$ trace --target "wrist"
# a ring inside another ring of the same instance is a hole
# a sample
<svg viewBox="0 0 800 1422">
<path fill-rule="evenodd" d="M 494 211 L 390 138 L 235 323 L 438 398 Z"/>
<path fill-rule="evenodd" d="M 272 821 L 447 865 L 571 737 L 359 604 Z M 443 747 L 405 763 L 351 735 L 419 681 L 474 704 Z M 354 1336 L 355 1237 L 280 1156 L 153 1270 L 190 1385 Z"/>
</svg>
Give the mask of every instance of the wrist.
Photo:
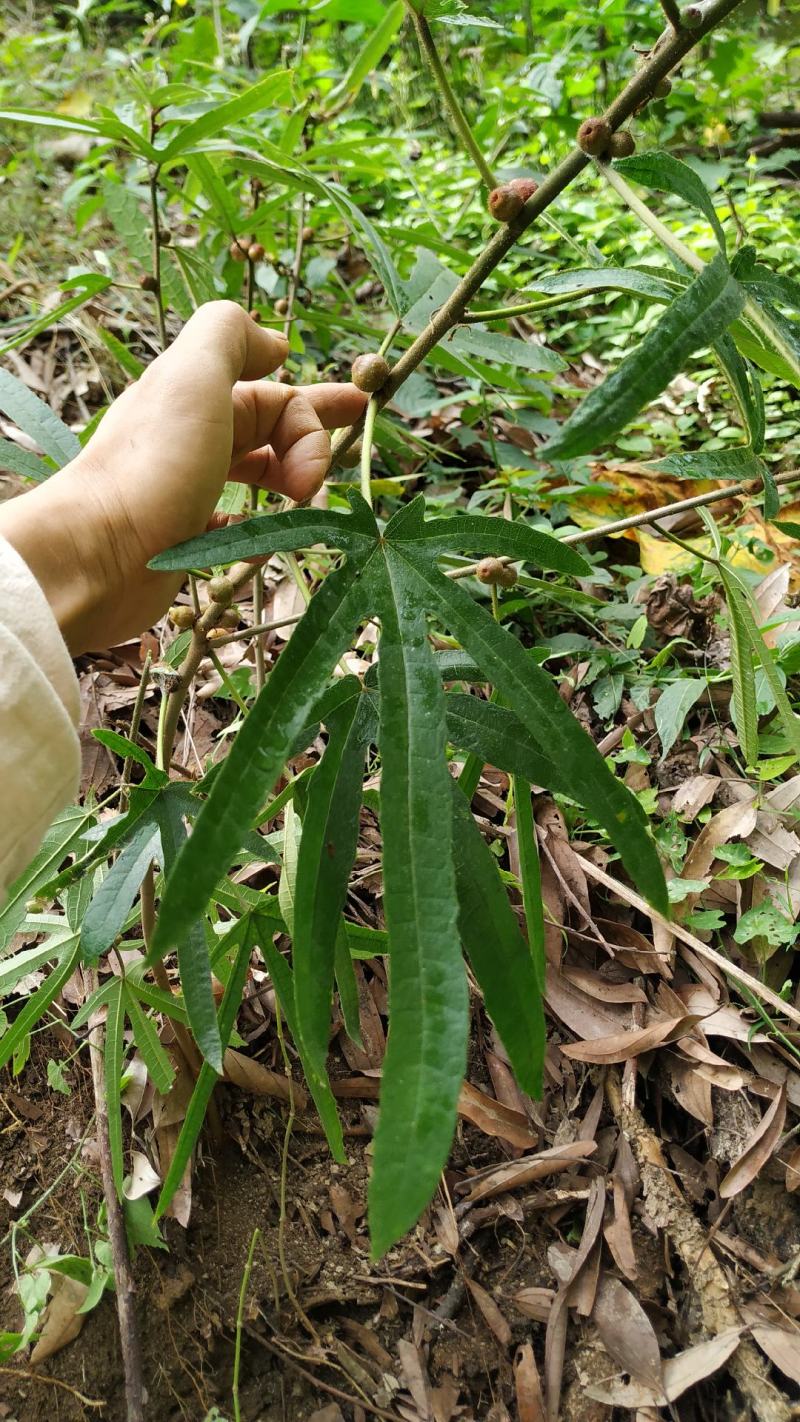
<svg viewBox="0 0 800 1422">
<path fill-rule="evenodd" d="M 93 608 L 97 605 L 100 590 L 94 586 L 93 555 L 89 546 L 90 529 L 75 516 L 75 500 L 63 496 L 61 482 L 65 470 L 50 481 L 0 505 L 0 535 L 7 540 L 23 560 L 43 591 L 68 648 L 75 655 L 87 647 L 86 637 Z"/>
</svg>

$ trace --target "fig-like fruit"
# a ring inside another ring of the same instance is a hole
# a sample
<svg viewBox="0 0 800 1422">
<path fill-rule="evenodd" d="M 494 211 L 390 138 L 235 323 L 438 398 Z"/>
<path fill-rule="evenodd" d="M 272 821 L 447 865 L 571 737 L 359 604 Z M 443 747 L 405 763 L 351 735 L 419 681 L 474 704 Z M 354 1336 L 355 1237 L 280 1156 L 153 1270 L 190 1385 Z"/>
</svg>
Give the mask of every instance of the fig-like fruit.
<svg viewBox="0 0 800 1422">
<path fill-rule="evenodd" d="M 372 394 L 378 391 L 384 386 L 390 375 L 390 369 L 384 357 L 376 353 L 359 355 L 353 362 L 351 370 L 351 379 L 358 389 L 364 392 Z"/>
</svg>

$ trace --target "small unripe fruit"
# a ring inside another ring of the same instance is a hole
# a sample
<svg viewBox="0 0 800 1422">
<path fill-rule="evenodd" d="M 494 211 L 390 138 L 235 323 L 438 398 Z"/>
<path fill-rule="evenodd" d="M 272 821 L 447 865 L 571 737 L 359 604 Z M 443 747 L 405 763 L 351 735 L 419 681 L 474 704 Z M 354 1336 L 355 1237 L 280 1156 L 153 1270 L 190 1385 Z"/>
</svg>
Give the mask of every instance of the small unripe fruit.
<svg viewBox="0 0 800 1422">
<path fill-rule="evenodd" d="M 510 180 L 507 186 L 510 188 L 522 198 L 523 202 L 527 202 L 530 197 L 538 190 L 538 183 L 530 177 L 521 177 Z"/>
<path fill-rule="evenodd" d="M 196 616 L 192 608 L 187 605 L 181 604 L 170 606 L 167 614 L 170 621 L 174 626 L 182 630 L 186 630 L 194 626 Z"/>
<path fill-rule="evenodd" d="M 611 137 L 611 128 L 607 121 L 603 118 L 596 117 L 585 120 L 578 129 L 577 140 L 578 144 L 584 152 L 591 156 L 600 157 L 607 151 Z"/>
<path fill-rule="evenodd" d="M 288 314 L 289 308 L 288 300 L 285 296 L 275 301 L 274 305 L 274 309 L 277 315 L 284 316 Z"/>
<path fill-rule="evenodd" d="M 249 248 L 249 243 L 245 244 L 245 238 L 241 242 L 235 238 L 228 248 L 231 259 L 237 262 L 246 262 Z"/>
<path fill-rule="evenodd" d="M 352 364 L 351 373 L 352 382 L 360 391 L 372 394 L 378 391 L 384 386 L 390 375 L 390 368 L 383 356 L 374 353 L 359 355 Z"/>
<path fill-rule="evenodd" d="M 348 469 L 357 467 L 360 463 L 362 451 L 362 441 L 358 440 L 339 456 L 338 461 L 341 467 Z"/>
<path fill-rule="evenodd" d="M 206 633 L 206 639 L 208 643 L 213 643 L 218 641 L 227 634 L 222 626 L 217 626 L 208 629 Z"/>
<path fill-rule="evenodd" d="M 159 289 L 157 280 L 152 274 L 144 274 L 139 281 L 140 288 L 144 291 L 152 293 L 156 293 Z"/>
<path fill-rule="evenodd" d="M 621 130 L 612 135 L 609 145 L 608 154 L 611 158 L 622 158 L 631 156 L 635 150 L 635 141 L 631 133 L 626 130 Z"/>
<path fill-rule="evenodd" d="M 516 575 L 512 566 L 504 564 L 500 559 L 488 557 L 480 561 L 476 569 L 476 575 L 479 581 L 486 585 L 502 586 L 507 587 L 513 586 L 516 580 Z"/>
<path fill-rule="evenodd" d="M 172 239 L 172 235 L 169 229 L 160 228 L 158 238 L 159 245 L 164 246 L 170 246 Z"/>
<path fill-rule="evenodd" d="M 696 29 L 703 23 L 703 15 L 701 9 L 696 5 L 690 5 L 681 13 L 681 21 L 684 27 L 690 29 Z"/>
<path fill-rule="evenodd" d="M 265 255 L 265 249 L 262 243 L 258 242 L 251 244 L 248 250 L 248 256 L 251 262 L 255 262 L 262 261 Z"/>
<path fill-rule="evenodd" d="M 659 99 L 667 97 L 672 92 L 672 82 L 667 78 L 662 78 L 657 83 L 654 89 L 654 98 Z"/>
<path fill-rule="evenodd" d="M 309 242 L 313 240 L 314 236 L 314 229 L 310 226 L 304 226 L 302 235 L 305 243 Z"/>
<path fill-rule="evenodd" d="M 524 205 L 524 200 L 520 194 L 513 189 L 510 183 L 495 188 L 489 195 L 487 204 L 490 215 L 498 222 L 508 223 L 518 216 Z"/>
<path fill-rule="evenodd" d="M 220 620 L 219 625 L 224 628 L 232 630 L 238 627 L 241 619 L 240 609 L 234 605 L 225 609 Z"/>
<path fill-rule="evenodd" d="M 235 587 L 229 578 L 225 576 L 211 577 L 207 584 L 208 595 L 211 600 L 225 607 L 230 606 L 235 595 Z"/>
<path fill-rule="evenodd" d="M 253 309 L 248 312 L 249 317 L 257 324 L 260 324 L 262 319 L 261 313 L 257 309 Z"/>
</svg>

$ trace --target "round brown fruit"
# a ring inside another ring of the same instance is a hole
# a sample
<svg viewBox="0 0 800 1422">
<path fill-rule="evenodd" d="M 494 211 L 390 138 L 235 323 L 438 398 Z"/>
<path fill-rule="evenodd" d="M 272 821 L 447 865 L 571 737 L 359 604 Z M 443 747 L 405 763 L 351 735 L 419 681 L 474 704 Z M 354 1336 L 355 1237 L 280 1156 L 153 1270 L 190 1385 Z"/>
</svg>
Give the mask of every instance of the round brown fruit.
<svg viewBox="0 0 800 1422">
<path fill-rule="evenodd" d="M 358 440 L 353 444 L 338 457 L 338 462 L 340 466 L 347 469 L 356 468 L 360 464 L 362 449 L 362 441 Z"/>
<path fill-rule="evenodd" d="M 261 324 L 262 317 L 260 311 L 254 308 L 248 312 L 249 317 L 257 324 Z"/>
<path fill-rule="evenodd" d="M 611 128 L 607 121 L 600 117 L 593 117 L 584 121 L 578 130 L 577 141 L 581 149 L 590 156 L 600 157 L 607 151 L 611 137 Z"/>
<path fill-rule="evenodd" d="M 249 260 L 253 262 L 259 262 L 263 260 L 265 255 L 265 249 L 262 243 L 257 242 L 250 245 L 248 252 Z"/>
<path fill-rule="evenodd" d="M 490 214 L 497 222 L 508 223 L 520 214 L 524 205 L 524 198 L 508 183 L 495 188 L 489 195 L 487 205 Z"/>
<path fill-rule="evenodd" d="M 631 156 L 635 151 L 635 141 L 631 133 L 627 130 L 620 130 L 612 135 L 609 145 L 608 153 L 611 158 L 623 158 Z"/>
<path fill-rule="evenodd" d="M 225 576 L 214 576 L 207 582 L 207 592 L 211 600 L 225 607 L 230 606 L 235 595 L 235 587 L 229 578 Z"/>
<path fill-rule="evenodd" d="M 380 390 L 389 378 L 390 369 L 384 357 L 376 353 L 359 355 L 354 361 L 351 370 L 351 378 L 356 387 L 363 392 L 372 394 Z"/>
<path fill-rule="evenodd" d="M 155 294 L 158 290 L 158 283 L 155 277 L 150 274 L 144 274 L 140 279 L 139 283 L 141 290 Z"/>
<path fill-rule="evenodd" d="M 234 605 L 225 609 L 220 620 L 220 626 L 226 629 L 232 630 L 238 627 L 241 620 L 241 615 L 239 607 Z"/>
<path fill-rule="evenodd" d="M 183 604 L 178 604 L 170 607 L 167 614 L 170 621 L 173 625 L 179 629 L 184 630 L 191 628 L 194 624 L 196 619 L 193 609 L 187 605 Z"/>
<path fill-rule="evenodd" d="M 234 239 L 229 246 L 229 255 L 233 261 L 244 263 L 247 259 L 250 244 L 244 245 L 244 238 L 240 244 L 239 239 Z"/>
<path fill-rule="evenodd" d="M 285 296 L 275 301 L 274 305 L 274 309 L 277 315 L 281 316 L 285 316 L 288 314 L 289 306 L 288 300 Z"/>
<path fill-rule="evenodd" d="M 510 188 L 522 198 L 523 202 L 527 202 L 530 197 L 537 191 L 539 185 L 536 181 L 529 177 L 520 177 L 510 180 L 507 186 Z"/>
<path fill-rule="evenodd" d="M 302 233 L 304 242 L 307 243 L 312 241 L 314 237 L 314 229 L 310 226 L 305 226 Z"/>
<path fill-rule="evenodd" d="M 488 557 L 481 560 L 478 564 L 476 570 L 477 580 L 486 585 L 507 585 L 504 581 L 507 575 L 506 565 L 497 558 Z"/>
<path fill-rule="evenodd" d="M 654 98 L 659 99 L 665 98 L 672 92 L 672 82 L 667 78 L 662 78 L 657 83 L 654 89 Z"/>
</svg>

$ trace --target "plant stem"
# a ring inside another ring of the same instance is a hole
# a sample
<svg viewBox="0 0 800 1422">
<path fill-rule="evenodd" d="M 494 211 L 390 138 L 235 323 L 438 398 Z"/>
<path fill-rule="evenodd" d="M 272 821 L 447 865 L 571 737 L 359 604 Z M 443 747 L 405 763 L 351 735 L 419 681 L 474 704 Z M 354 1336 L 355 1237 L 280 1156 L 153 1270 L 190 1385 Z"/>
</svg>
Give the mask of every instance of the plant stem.
<svg viewBox="0 0 800 1422">
<path fill-rule="evenodd" d="M 680 11 L 678 6 L 674 0 L 660 0 L 661 6 L 668 21 L 674 30 L 678 31 L 682 29 L 682 23 Z"/>
<path fill-rule="evenodd" d="M 241 1355 L 242 1330 L 245 1304 L 251 1275 L 255 1249 L 260 1237 L 260 1229 L 256 1227 L 252 1235 L 241 1283 L 237 1310 L 232 1387 L 232 1395 L 233 1409 L 235 1422 L 241 1422 L 241 1414 L 239 1396 L 239 1382 Z"/>
<path fill-rule="evenodd" d="M 492 190 L 496 185 L 496 180 L 479 146 L 449 81 L 426 18 L 410 3 L 410 9 L 421 50 L 426 60 L 446 106 L 455 129 L 467 153 L 474 161 L 487 188 Z"/>
<path fill-rule="evenodd" d="M 265 633 L 299 623 L 304 615 L 304 612 L 290 616 L 270 621 L 254 624 L 247 628 L 228 633 L 221 637 L 215 639 L 214 646 L 219 647 L 236 641 L 245 640 L 251 637 L 259 637 Z"/>
<path fill-rule="evenodd" d="M 137 694 L 132 713 L 129 734 L 130 741 L 135 744 L 140 724 L 150 678 L 151 654 L 148 650 L 145 658 Z M 133 763 L 132 756 L 127 756 L 123 763 L 120 785 L 120 809 L 124 808 L 127 801 L 127 791 L 129 786 Z"/>
<path fill-rule="evenodd" d="M 152 273 L 156 286 L 154 294 L 160 342 L 162 351 L 166 348 L 167 342 L 166 325 L 161 286 L 161 266 L 162 248 L 160 238 L 160 220 L 158 204 L 158 181 L 161 167 L 156 166 L 149 172 L 149 186 L 151 217 L 151 235 Z M 150 121 L 150 138 L 152 143 L 156 130 L 155 115 L 151 112 Z"/>
<path fill-rule="evenodd" d="M 103 1024 L 98 1023 L 89 1034 L 99 1157 L 114 1272 L 116 1298 L 125 1386 L 127 1422 L 144 1422 L 144 1394 L 141 1351 L 134 1299 L 135 1291 L 130 1265 L 125 1224 L 114 1180 L 109 1134 L 108 1113 L 104 1074 L 104 1054 L 105 1036 Z M 97 989 L 97 973 L 93 970 L 88 973 L 90 993 Z"/>
<path fill-rule="evenodd" d="M 255 571 L 253 587 L 253 619 L 256 626 L 263 621 L 264 599 L 263 569 L 259 568 Z M 264 686 L 266 675 L 265 655 L 263 643 L 259 635 L 254 634 L 255 678 L 256 690 L 259 694 Z M 251 485 L 250 492 L 251 513 L 255 516 L 258 512 L 259 489 L 257 485 Z"/>
<path fill-rule="evenodd" d="M 461 322 L 470 303 L 487 279 L 528 228 L 592 161 L 577 145 L 543 181 L 518 216 L 510 223 L 501 225 L 449 297 L 396 363 L 378 397 L 381 407 L 388 402 L 408 377 L 452 328 Z M 666 76 L 674 66 L 741 4 L 743 0 L 710 0 L 705 9 L 701 25 L 692 30 L 666 31 L 645 64 L 635 72 L 627 84 L 607 108 L 604 117 L 614 131 L 627 119 L 641 103 L 649 99 L 658 80 Z M 337 457 L 354 442 L 363 427 L 364 416 L 348 428 L 341 430 L 333 441 L 333 456 Z"/>
<path fill-rule="evenodd" d="M 588 288 L 583 288 L 538 300 L 533 299 L 514 306 L 502 306 L 479 311 L 466 312 L 462 319 L 462 324 L 470 324 L 503 319 L 510 319 L 556 308 L 574 300 L 595 294 Z"/>
<path fill-rule="evenodd" d="M 372 396 L 369 400 L 365 418 L 360 469 L 360 475 L 361 493 L 368 504 L 372 507 L 371 473 L 374 432 L 378 406 L 376 397 Z"/>
</svg>

